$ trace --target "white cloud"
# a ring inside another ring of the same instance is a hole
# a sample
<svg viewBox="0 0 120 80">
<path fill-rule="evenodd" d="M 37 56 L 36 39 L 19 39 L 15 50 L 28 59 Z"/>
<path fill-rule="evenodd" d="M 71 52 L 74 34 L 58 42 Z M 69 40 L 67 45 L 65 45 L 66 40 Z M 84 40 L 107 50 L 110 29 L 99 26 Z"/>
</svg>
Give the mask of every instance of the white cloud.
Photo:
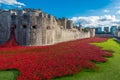
<svg viewBox="0 0 120 80">
<path fill-rule="evenodd" d="M 119 9 L 116 13 L 116 14 L 120 14 L 120 10 Z"/>
<path fill-rule="evenodd" d="M 109 10 L 103 10 L 103 12 L 107 13 L 111 11 Z"/>
<path fill-rule="evenodd" d="M 116 6 L 115 9 L 120 9 L 120 6 Z"/>
<path fill-rule="evenodd" d="M 103 16 L 95 16 L 81 17 L 74 17 L 70 20 L 73 20 L 74 24 L 76 25 L 80 24 L 79 23 L 85 27 L 101 27 L 104 26 L 102 27 L 106 26 L 111 27 L 109 26 L 118 25 L 120 24 L 120 20 L 116 19 L 116 16 L 114 15 L 105 15 Z"/>
<path fill-rule="evenodd" d="M 0 0 L 0 3 L 10 5 L 18 5 L 25 6 L 25 4 L 17 1 L 15 0 Z"/>
<path fill-rule="evenodd" d="M 98 15 L 96 16 L 88 16 L 86 17 L 84 16 L 74 17 L 70 19 L 73 20 L 74 24 L 76 25 L 80 24 L 79 23 L 85 27 L 99 27 L 110 26 L 108 27 L 115 25 L 116 25 L 120 26 L 120 0 L 111 0 L 111 3 L 103 8 L 95 10 L 93 10 L 90 12 L 87 13 L 90 15 Z"/>
</svg>

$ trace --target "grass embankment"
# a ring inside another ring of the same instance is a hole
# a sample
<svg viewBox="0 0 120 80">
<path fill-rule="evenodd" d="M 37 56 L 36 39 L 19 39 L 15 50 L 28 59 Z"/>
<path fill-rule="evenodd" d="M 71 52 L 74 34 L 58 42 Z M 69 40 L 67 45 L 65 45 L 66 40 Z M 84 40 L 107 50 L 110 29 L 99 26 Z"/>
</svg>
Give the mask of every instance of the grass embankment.
<svg viewBox="0 0 120 80">
<path fill-rule="evenodd" d="M 16 80 L 16 78 L 19 74 L 20 73 L 16 70 L 8 70 L 4 71 L 0 71 L 0 80 Z"/>
<path fill-rule="evenodd" d="M 100 47 L 104 47 L 102 48 L 106 50 L 110 50 L 114 51 L 113 56 L 112 58 L 108 58 L 108 62 L 104 63 L 97 63 L 96 65 L 100 67 L 98 70 L 93 71 L 85 70 L 81 72 L 80 72 L 77 74 L 71 76 L 67 76 L 59 78 L 53 79 L 54 80 L 120 80 L 120 63 L 119 65 L 120 61 L 120 44 L 111 39 L 106 42 L 100 43 L 93 43 L 96 45 Z M 11 71 L 0 71 L 0 80 L 17 80 L 15 79 L 18 74 L 18 72 L 13 70 L 14 71 L 9 70 Z"/>
<path fill-rule="evenodd" d="M 100 43 L 93 43 L 97 46 L 102 47 L 102 49 L 106 50 L 110 50 L 114 51 L 113 56 L 114 57 L 108 58 L 108 62 L 104 63 L 100 63 L 95 65 L 99 66 L 99 69 L 95 71 L 89 71 L 85 70 L 81 72 L 79 72 L 79 73 L 72 76 L 67 76 L 59 78 L 53 79 L 54 80 L 120 80 L 120 63 L 119 65 L 120 61 L 120 43 L 117 42 L 112 39 L 109 39 L 108 41 Z"/>
</svg>

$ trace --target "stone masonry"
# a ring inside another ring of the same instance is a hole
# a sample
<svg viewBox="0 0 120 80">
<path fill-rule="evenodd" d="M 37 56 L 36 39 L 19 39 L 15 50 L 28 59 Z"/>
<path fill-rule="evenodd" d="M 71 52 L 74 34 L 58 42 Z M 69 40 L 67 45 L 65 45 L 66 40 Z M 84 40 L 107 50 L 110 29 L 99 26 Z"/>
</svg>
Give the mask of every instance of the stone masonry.
<svg viewBox="0 0 120 80">
<path fill-rule="evenodd" d="M 95 35 L 95 29 L 89 29 L 86 31 L 82 31 L 77 29 L 73 27 L 73 23 L 72 21 L 65 18 L 61 18 L 57 19 L 53 16 L 49 14 L 45 13 L 40 10 L 34 9 L 25 9 L 21 10 L 7 10 L 9 11 L 4 10 L 0 10 L 0 43 L 4 43 L 5 42 L 9 39 L 10 35 L 10 27 L 13 26 L 15 27 L 15 31 L 16 41 L 21 45 L 25 45 L 32 46 L 43 45 L 54 44 L 60 42 L 66 41 L 79 39 L 86 38 L 94 37 Z"/>
</svg>

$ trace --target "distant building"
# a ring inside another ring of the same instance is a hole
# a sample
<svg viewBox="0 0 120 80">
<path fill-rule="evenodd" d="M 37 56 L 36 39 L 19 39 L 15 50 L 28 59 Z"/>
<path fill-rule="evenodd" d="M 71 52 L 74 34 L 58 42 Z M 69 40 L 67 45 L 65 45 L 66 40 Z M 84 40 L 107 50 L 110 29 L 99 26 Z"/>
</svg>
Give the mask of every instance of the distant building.
<svg viewBox="0 0 120 80">
<path fill-rule="evenodd" d="M 110 29 L 110 33 L 113 35 L 115 35 L 116 29 L 117 31 L 117 26 L 112 26 Z"/>
<path fill-rule="evenodd" d="M 104 33 L 109 33 L 110 31 L 109 32 L 109 27 L 104 27 Z"/>
<path fill-rule="evenodd" d="M 102 27 L 97 27 L 95 31 L 97 31 L 95 33 L 97 34 L 102 33 Z"/>
</svg>

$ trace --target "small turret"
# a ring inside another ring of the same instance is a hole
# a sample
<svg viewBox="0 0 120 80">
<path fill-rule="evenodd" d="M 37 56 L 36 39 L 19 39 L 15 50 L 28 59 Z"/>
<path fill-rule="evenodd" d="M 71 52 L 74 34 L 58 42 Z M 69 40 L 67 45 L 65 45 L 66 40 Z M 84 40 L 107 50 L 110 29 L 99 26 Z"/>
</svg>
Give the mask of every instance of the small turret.
<svg viewBox="0 0 120 80">
<path fill-rule="evenodd" d="M 72 20 L 68 20 L 67 23 L 67 29 L 72 29 L 73 27 L 73 21 Z"/>
<path fill-rule="evenodd" d="M 42 13 L 39 13 L 39 15 L 42 19 L 44 17 L 44 13 L 40 12 Z"/>
</svg>

